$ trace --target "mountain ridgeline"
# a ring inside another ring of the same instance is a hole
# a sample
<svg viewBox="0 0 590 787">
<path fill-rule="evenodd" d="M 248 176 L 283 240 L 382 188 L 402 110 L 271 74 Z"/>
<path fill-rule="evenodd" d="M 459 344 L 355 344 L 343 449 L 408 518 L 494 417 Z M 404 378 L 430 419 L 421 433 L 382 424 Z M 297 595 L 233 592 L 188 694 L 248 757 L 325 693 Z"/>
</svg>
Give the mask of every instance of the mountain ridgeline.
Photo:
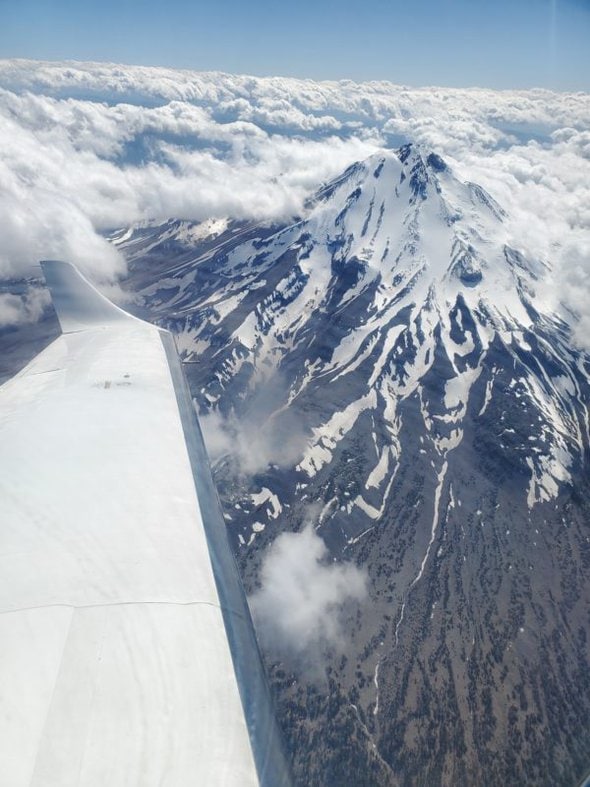
<svg viewBox="0 0 590 787">
<path fill-rule="evenodd" d="M 300 530 L 310 518 L 335 561 L 352 561 L 367 572 L 367 599 L 342 610 L 344 641 L 321 648 L 320 671 L 268 646 L 266 656 L 297 778 L 302 785 L 572 785 L 590 768 L 590 597 L 586 586 L 590 568 L 590 486 L 588 473 L 590 374 L 589 357 L 573 345 L 569 321 L 543 297 L 548 262 L 525 257 L 510 241 L 504 209 L 477 184 L 461 182 L 438 155 L 408 146 L 357 163 L 319 190 L 298 221 L 282 226 L 216 220 L 197 225 L 173 220 L 119 230 L 110 238 L 129 260 L 128 287 L 141 295 L 142 312 L 174 331 L 204 423 L 214 424 L 212 451 L 228 528 L 249 589 L 256 588 L 259 566 L 267 548 L 281 532 Z"/>
</svg>

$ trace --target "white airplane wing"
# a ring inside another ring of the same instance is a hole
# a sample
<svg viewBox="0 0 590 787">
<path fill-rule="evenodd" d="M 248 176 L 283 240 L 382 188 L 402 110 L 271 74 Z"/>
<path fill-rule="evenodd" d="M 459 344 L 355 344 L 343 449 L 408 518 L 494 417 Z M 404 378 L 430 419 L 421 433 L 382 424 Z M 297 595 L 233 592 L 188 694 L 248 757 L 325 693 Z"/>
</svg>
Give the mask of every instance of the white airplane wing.
<svg viewBox="0 0 590 787">
<path fill-rule="evenodd" d="M 287 784 L 289 780 L 247 605 L 229 546 L 199 427 L 171 335 L 122 311 L 96 291 L 72 266 L 62 262 L 42 263 L 64 333 L 0 390 L 0 783 L 9 787 L 207 787 Z"/>
</svg>

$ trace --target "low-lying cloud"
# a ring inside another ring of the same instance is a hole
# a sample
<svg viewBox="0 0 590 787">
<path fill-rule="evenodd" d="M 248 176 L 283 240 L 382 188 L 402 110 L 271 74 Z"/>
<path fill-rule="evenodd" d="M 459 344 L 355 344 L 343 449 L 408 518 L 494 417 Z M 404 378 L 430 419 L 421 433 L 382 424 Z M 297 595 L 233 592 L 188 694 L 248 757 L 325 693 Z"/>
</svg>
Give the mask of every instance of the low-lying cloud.
<svg viewBox="0 0 590 787">
<path fill-rule="evenodd" d="M 291 411 L 285 410 L 280 424 L 269 418 L 264 419 L 264 413 L 260 411 L 239 418 L 233 414 L 225 416 L 217 411 L 213 410 L 208 413 L 199 415 L 199 419 L 209 455 L 213 461 L 225 455 L 230 455 L 238 464 L 240 471 L 247 476 L 266 471 L 269 466 L 288 467 L 296 463 L 301 457 L 306 445 L 306 437 L 301 424 L 297 424 L 295 415 Z"/>
<path fill-rule="evenodd" d="M 48 290 L 40 287 L 29 287 L 26 292 L 20 295 L 9 293 L 0 293 L 0 328 L 17 325 L 25 323 L 33 323 L 39 320 L 49 303 L 50 299 Z"/>
<path fill-rule="evenodd" d="M 480 183 L 508 211 L 513 245 L 548 262 L 553 270 L 551 285 L 556 308 L 562 299 L 583 325 L 590 316 L 590 299 L 583 303 L 578 290 L 590 270 L 590 95 L 582 93 L 562 94 L 544 90 L 498 91 L 483 89 L 409 88 L 384 82 L 365 83 L 266 78 L 103 64 L 58 63 L 0 60 L 0 278 L 27 275 L 39 258 L 62 257 L 75 262 L 96 281 L 110 282 L 125 272 L 125 259 L 102 237 L 105 230 L 148 219 L 178 218 L 198 221 L 208 218 L 285 219 L 301 213 L 306 199 L 319 185 L 382 146 L 396 146 L 407 140 L 418 142 L 442 155 L 463 178 Z M 587 332 L 576 331 L 581 342 Z"/>
<path fill-rule="evenodd" d="M 0 254 L 0 277 L 27 275 L 39 258 L 67 258 L 96 279 L 108 282 L 125 272 L 125 260 L 101 235 L 102 231 L 149 219 L 173 218 L 196 220 L 226 217 L 262 220 L 287 219 L 300 213 L 305 199 L 320 183 L 376 149 L 377 142 L 359 137 L 306 140 L 268 133 L 250 122 L 217 123 L 204 109 L 177 102 L 156 108 L 124 104 L 112 106 L 87 100 L 63 99 L 0 90 L 0 231 L 4 240 Z"/>
<path fill-rule="evenodd" d="M 234 411 L 223 413 L 213 409 L 198 415 L 209 454 L 213 461 L 225 455 L 230 455 L 237 464 L 241 473 L 245 475 L 253 475 L 267 470 L 269 466 L 291 467 L 301 459 L 307 444 L 307 432 L 305 426 L 288 403 L 293 383 L 279 369 L 270 373 L 255 371 L 248 393 L 247 400 L 238 414 Z"/>
<path fill-rule="evenodd" d="M 354 564 L 328 562 L 328 549 L 310 523 L 299 533 L 282 533 L 272 544 L 264 558 L 260 572 L 261 587 L 250 597 L 249 602 L 258 631 L 268 645 L 279 650 L 286 650 L 299 657 L 314 655 L 325 647 L 339 647 L 343 645 L 342 613 L 349 604 L 362 601 L 367 593 L 366 574 Z"/>
</svg>

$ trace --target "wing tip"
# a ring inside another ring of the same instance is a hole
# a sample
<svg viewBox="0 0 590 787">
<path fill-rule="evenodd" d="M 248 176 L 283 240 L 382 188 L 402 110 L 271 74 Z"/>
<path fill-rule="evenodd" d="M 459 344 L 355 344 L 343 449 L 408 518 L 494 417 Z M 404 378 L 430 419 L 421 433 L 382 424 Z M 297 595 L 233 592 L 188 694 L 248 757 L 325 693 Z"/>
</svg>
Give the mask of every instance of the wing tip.
<svg viewBox="0 0 590 787">
<path fill-rule="evenodd" d="M 52 298 L 53 303 L 63 333 L 68 333 L 107 325 L 124 320 L 135 320 L 135 318 L 114 304 L 94 287 L 72 263 L 60 260 L 41 260 L 40 265 Z"/>
</svg>

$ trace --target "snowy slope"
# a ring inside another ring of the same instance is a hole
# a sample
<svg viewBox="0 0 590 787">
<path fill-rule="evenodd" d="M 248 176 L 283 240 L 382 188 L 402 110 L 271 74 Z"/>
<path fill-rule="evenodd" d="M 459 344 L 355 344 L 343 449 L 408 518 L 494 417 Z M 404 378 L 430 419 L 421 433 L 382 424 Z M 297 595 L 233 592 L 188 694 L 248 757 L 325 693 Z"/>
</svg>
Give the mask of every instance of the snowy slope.
<svg viewBox="0 0 590 787">
<path fill-rule="evenodd" d="M 497 370 L 488 362 L 495 352 L 505 353 L 516 370 L 512 389 L 526 411 L 534 410 L 540 419 L 528 438 L 527 451 L 520 459 L 530 476 L 527 494 L 529 505 L 555 496 L 560 482 L 570 479 L 569 466 L 583 451 L 588 428 L 580 402 L 577 364 L 568 343 L 567 327 L 557 315 L 544 311 L 540 298 L 545 262 L 527 259 L 507 245 L 502 208 L 477 185 L 459 182 L 435 153 L 426 156 L 408 146 L 398 153 L 379 154 L 348 169 L 343 176 L 320 191 L 308 218 L 261 241 L 249 241 L 220 259 L 220 248 L 176 268 L 144 293 L 156 308 L 161 300 L 167 321 L 173 316 L 181 349 L 201 355 L 215 337 L 225 336 L 226 346 L 216 352 L 214 377 L 200 393 L 208 405 L 225 404 L 224 392 L 239 383 L 242 398 L 262 378 L 289 367 L 296 356 L 295 378 L 290 381 L 289 404 L 318 384 L 355 382 L 336 423 L 315 423 L 300 468 L 309 477 L 333 455 L 323 438 L 337 442 L 362 411 L 356 393 L 358 379 L 362 376 L 366 393 L 374 393 L 361 407 L 380 412 L 393 437 L 399 430 L 399 403 L 416 393 L 420 399 L 426 436 L 442 459 L 463 438 L 462 419 L 475 406 L 483 416 L 492 398 Z M 195 282 L 195 269 L 214 256 L 223 287 L 213 281 L 211 293 Z M 199 231 L 177 222 L 150 243 L 199 237 Z M 444 396 L 433 396 L 426 383 L 435 371 L 444 377 Z M 131 230 L 114 241 L 129 254 L 139 239 Z M 142 244 L 142 255 L 153 247 Z M 329 331 L 329 342 L 320 342 Z"/>
</svg>

